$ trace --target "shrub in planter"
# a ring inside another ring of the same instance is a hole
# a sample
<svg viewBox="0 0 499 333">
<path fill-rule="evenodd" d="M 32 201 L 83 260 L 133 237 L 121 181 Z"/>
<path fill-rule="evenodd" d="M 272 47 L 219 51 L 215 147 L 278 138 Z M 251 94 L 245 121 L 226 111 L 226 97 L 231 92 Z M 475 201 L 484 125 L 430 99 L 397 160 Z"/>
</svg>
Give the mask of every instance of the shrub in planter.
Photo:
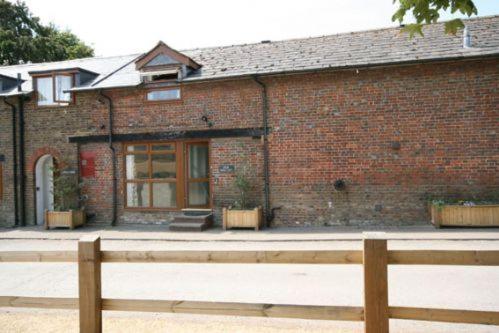
<svg viewBox="0 0 499 333">
<path fill-rule="evenodd" d="M 477 226 L 486 227 L 499 226 L 499 204 L 497 201 L 469 200 L 446 200 L 438 199 L 436 200 L 431 200 L 429 204 L 429 208 L 431 216 L 431 223 L 438 228 L 442 226 L 457 226 L 468 227 Z"/>
<path fill-rule="evenodd" d="M 78 182 L 76 176 L 71 174 L 66 174 L 56 166 L 52 167 L 53 175 L 53 185 L 54 205 L 54 211 L 45 211 L 45 229 L 49 229 L 51 227 L 68 227 L 71 229 L 84 224 L 86 219 L 86 215 L 84 211 L 84 207 L 81 206 L 83 201 L 79 194 L 81 188 L 83 184 Z"/>
<path fill-rule="evenodd" d="M 223 208 L 223 229 L 226 230 L 234 227 L 247 228 L 254 228 L 257 232 L 262 225 L 262 211 L 261 207 L 249 208 L 247 201 L 247 194 L 251 187 L 251 185 L 245 174 L 243 168 L 243 173 L 236 174 L 235 185 L 239 193 L 239 198 L 235 201 L 234 205 L 228 208 Z"/>
</svg>

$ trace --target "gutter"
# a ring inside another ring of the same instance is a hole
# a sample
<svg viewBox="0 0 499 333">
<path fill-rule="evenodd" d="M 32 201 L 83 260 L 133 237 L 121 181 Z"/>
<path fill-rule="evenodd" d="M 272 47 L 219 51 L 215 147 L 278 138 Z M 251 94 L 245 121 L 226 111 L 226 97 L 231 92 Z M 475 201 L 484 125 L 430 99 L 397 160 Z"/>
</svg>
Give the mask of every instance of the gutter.
<svg viewBox="0 0 499 333">
<path fill-rule="evenodd" d="M 112 217 L 111 226 L 115 226 L 117 219 L 117 178 L 116 173 L 117 175 L 116 164 L 116 151 L 113 145 L 113 125 L 114 119 L 113 108 L 113 104 L 112 99 L 108 96 L 104 94 L 102 90 L 99 90 L 99 95 L 108 101 L 108 121 L 109 119 L 108 125 L 109 129 L 108 130 L 108 142 L 109 148 L 111 152 L 112 174 Z"/>
<path fill-rule="evenodd" d="M 262 91 L 262 114 L 263 136 L 263 152 L 264 164 L 263 168 L 264 174 L 264 215 L 267 228 L 270 227 L 274 216 L 270 209 L 270 196 L 269 163 L 269 159 L 268 136 L 269 132 L 268 127 L 268 100 L 267 87 L 265 83 L 260 80 L 258 76 L 254 75 L 253 78 L 256 83 L 261 87 Z"/>
<path fill-rule="evenodd" d="M 12 130 L 13 152 L 12 150 L 13 158 L 12 156 L 13 162 L 13 177 L 14 197 L 13 195 L 14 201 L 14 208 L 15 212 L 14 216 L 14 225 L 15 227 L 19 225 L 19 214 L 18 191 L 18 166 L 17 159 L 18 161 L 17 152 L 17 119 L 16 112 L 17 114 L 16 105 L 9 103 L 5 96 L 2 101 L 7 105 L 11 107 L 12 113 Z"/>
</svg>

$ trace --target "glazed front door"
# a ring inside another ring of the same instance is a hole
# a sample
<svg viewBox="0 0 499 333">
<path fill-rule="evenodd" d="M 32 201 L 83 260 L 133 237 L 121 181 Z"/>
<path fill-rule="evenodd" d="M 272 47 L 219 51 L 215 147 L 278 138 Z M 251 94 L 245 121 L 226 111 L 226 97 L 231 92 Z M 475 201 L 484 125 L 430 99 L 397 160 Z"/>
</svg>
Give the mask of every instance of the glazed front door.
<svg viewBox="0 0 499 333">
<path fill-rule="evenodd" d="M 202 143 L 187 143 L 187 176 L 186 178 L 187 208 L 210 208 L 210 192 L 209 169 L 209 152 L 208 143 L 204 142 Z"/>
</svg>

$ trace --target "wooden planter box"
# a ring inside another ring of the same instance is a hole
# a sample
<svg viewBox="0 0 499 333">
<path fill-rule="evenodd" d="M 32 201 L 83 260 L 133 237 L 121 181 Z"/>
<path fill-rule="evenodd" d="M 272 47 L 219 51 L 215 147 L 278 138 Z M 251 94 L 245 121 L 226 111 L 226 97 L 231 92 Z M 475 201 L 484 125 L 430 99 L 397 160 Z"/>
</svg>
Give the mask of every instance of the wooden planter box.
<svg viewBox="0 0 499 333">
<path fill-rule="evenodd" d="M 458 226 L 469 227 L 473 226 L 486 227 L 499 227 L 499 205 L 479 205 L 473 206 L 451 205 L 445 205 L 441 207 L 430 205 L 431 217 L 431 222 L 435 227 L 446 226 Z"/>
<path fill-rule="evenodd" d="M 86 213 L 82 210 L 74 210 L 63 212 L 50 211 L 46 210 L 45 213 L 45 229 L 48 229 L 52 227 L 68 227 L 69 229 L 73 229 L 78 226 L 83 225 L 86 221 Z"/>
<path fill-rule="evenodd" d="M 262 225 L 262 210 L 260 206 L 252 210 L 230 210 L 226 208 L 223 208 L 223 229 L 225 230 L 236 227 L 243 228 L 254 228 L 257 232 Z"/>
</svg>

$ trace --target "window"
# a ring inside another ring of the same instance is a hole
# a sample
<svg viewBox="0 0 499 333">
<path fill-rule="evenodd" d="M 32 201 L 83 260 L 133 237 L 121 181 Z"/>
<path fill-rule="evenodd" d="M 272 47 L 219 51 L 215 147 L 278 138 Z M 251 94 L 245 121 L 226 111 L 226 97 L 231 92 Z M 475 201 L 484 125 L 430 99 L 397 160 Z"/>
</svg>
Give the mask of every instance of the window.
<svg viewBox="0 0 499 333">
<path fill-rule="evenodd" d="M 139 208 L 177 208 L 177 158 L 176 145 L 173 143 L 165 144 L 149 144 L 127 145 L 125 161 L 126 167 L 126 207 Z"/>
<path fill-rule="evenodd" d="M 71 100 L 71 93 L 64 91 L 71 89 L 73 85 L 73 75 L 64 75 L 55 75 L 44 77 L 40 77 L 36 78 L 36 83 L 38 100 L 38 104 L 43 106 L 48 105 L 63 105 L 68 104 Z"/>
<path fill-rule="evenodd" d="M 147 93 L 147 100 L 150 101 L 160 101 L 177 100 L 181 98 L 181 95 L 180 88 L 174 88 L 176 89 L 160 90 L 152 90 Z"/>
<path fill-rule="evenodd" d="M 141 143 L 125 145 L 125 198 L 126 208 L 135 209 L 178 209 L 186 207 L 209 207 L 210 203 L 209 189 L 208 146 L 207 142 L 190 142 L 186 143 L 180 142 L 168 142 L 164 143 Z M 184 155 L 184 147 L 186 152 Z"/>
</svg>

